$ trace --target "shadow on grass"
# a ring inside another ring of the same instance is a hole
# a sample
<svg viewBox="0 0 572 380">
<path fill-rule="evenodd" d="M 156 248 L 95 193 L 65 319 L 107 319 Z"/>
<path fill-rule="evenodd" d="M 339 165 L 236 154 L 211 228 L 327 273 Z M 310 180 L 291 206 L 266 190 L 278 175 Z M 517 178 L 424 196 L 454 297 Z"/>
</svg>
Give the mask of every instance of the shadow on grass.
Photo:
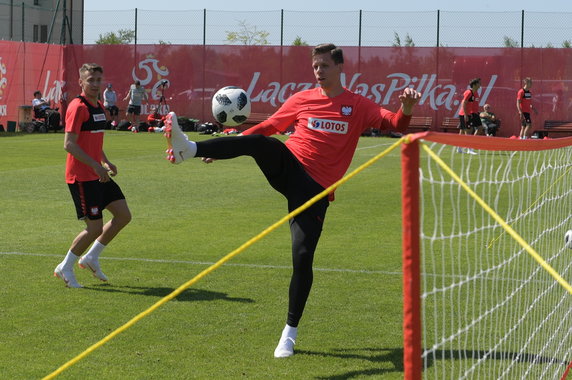
<svg viewBox="0 0 572 380">
<path fill-rule="evenodd" d="M 173 292 L 175 288 L 159 287 L 146 287 L 124 286 L 119 287 L 108 284 L 103 284 L 101 285 L 88 287 L 84 287 L 84 289 L 114 293 L 119 293 L 157 297 L 162 298 Z M 225 293 L 191 288 L 185 290 L 180 294 L 174 298 L 174 300 L 181 301 L 211 301 L 220 300 L 245 303 L 254 303 L 255 301 L 249 298 L 230 297 Z"/>
<path fill-rule="evenodd" d="M 394 368 L 367 368 L 350 371 L 341 374 L 319 377 L 315 379 L 326 380 L 342 380 L 355 378 L 365 376 L 374 376 L 392 373 L 403 373 L 403 348 L 365 348 L 351 350 L 343 349 L 332 350 L 334 352 L 320 352 L 300 350 L 295 351 L 297 355 L 306 355 L 328 357 L 333 357 L 343 359 L 354 359 L 376 363 L 391 363 Z M 569 363 L 559 359 L 527 353 L 505 352 L 491 352 L 483 350 L 469 350 L 438 350 L 426 361 L 425 365 L 428 369 L 433 366 L 435 360 L 478 360 L 478 359 L 515 361 L 542 364 L 550 363 L 565 366 Z"/>
<path fill-rule="evenodd" d="M 349 371 L 345 373 L 330 376 L 316 377 L 316 379 L 327 380 L 337 380 L 350 379 L 363 376 L 375 376 L 392 373 L 403 373 L 403 348 L 362 348 L 360 349 L 337 349 L 330 352 L 320 352 L 300 350 L 296 350 L 296 355 L 307 355 L 327 357 L 333 357 L 343 359 L 356 359 L 362 361 L 368 361 L 374 363 L 391 363 L 394 368 L 366 368 L 358 370 Z"/>
<path fill-rule="evenodd" d="M 524 352 L 509 352 L 505 351 L 491 352 L 487 350 L 438 350 L 434 352 L 434 354 L 429 356 L 426 360 L 428 368 L 432 366 L 435 360 L 479 360 L 483 359 L 488 360 L 500 360 L 522 362 L 540 364 L 553 363 L 567 366 L 569 362 L 555 358 Z"/>
</svg>

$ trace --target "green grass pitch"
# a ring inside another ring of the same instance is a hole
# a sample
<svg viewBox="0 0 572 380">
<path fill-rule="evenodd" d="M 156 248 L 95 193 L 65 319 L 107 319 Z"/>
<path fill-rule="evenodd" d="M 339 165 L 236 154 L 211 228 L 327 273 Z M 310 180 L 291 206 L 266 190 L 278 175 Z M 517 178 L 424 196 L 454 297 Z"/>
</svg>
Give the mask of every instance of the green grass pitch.
<svg viewBox="0 0 572 380">
<path fill-rule="evenodd" d="M 106 154 L 120 169 L 116 180 L 124 190 L 133 215 L 133 221 L 107 248 L 100 261 L 111 282 L 103 285 L 82 269 L 75 272 L 84 289 L 68 289 L 51 274 L 84 224 L 77 221 L 64 177 L 63 133 L 38 134 L 0 137 L 0 269 L 3 281 L 0 293 L 0 379 L 31 379 L 46 376 L 259 232 L 287 214 L 286 201 L 268 185 L 253 160 L 246 157 L 206 165 L 198 160 L 176 166 L 164 160 L 165 140 L 160 134 L 107 132 L 105 143 Z M 288 285 L 291 272 L 289 230 L 284 225 L 147 317 L 64 372 L 60 379 L 96 378 L 101 379 L 357 379 L 361 378 L 402 379 L 401 211 L 400 162 L 398 149 L 339 188 L 327 214 L 323 235 L 316 253 L 314 286 L 300 325 L 295 357 L 275 360 L 272 355 L 286 318 Z M 392 138 L 362 138 L 350 170 L 396 142 Z M 192 134 L 193 139 L 211 138 Z"/>
</svg>

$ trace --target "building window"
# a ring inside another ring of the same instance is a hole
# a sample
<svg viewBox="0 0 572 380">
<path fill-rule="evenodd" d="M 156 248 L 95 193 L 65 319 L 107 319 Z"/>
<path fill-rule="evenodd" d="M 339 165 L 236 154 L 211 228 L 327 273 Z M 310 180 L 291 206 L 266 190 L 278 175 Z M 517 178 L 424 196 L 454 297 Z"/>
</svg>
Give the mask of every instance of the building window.
<svg viewBox="0 0 572 380">
<path fill-rule="evenodd" d="M 43 43 L 47 42 L 48 36 L 48 26 L 46 25 L 33 25 L 33 42 L 38 42 Z"/>
<path fill-rule="evenodd" d="M 43 43 L 48 42 L 48 26 L 46 25 L 40 25 L 40 41 L 38 41 Z"/>
<path fill-rule="evenodd" d="M 35 6 L 39 6 L 40 4 L 40 0 L 34 0 L 34 4 Z"/>
</svg>

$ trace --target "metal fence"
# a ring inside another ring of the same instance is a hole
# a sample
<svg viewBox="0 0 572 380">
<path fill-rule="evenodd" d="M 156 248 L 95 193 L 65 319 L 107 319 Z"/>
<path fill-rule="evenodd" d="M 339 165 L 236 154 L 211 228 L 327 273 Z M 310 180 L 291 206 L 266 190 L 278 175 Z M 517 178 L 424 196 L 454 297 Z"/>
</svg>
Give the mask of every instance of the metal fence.
<svg viewBox="0 0 572 380">
<path fill-rule="evenodd" d="M 168 43 L 173 44 L 197 44 L 216 45 L 229 44 L 227 37 L 230 32 L 245 33 L 267 32 L 267 45 L 292 45 L 297 38 L 311 46 L 324 42 L 333 42 L 342 46 L 391 46 L 396 43 L 396 35 L 404 46 L 408 40 L 416 46 L 425 47 L 441 46 L 460 47 L 504 47 L 508 45 L 516 47 L 568 47 L 572 39 L 571 13 L 528 12 L 524 11 L 504 12 L 457 12 L 445 11 L 405 12 L 385 12 L 360 10 L 340 12 L 318 12 L 285 10 L 232 12 L 204 10 L 172 11 L 153 11 L 135 9 L 127 11 L 85 11 L 84 22 L 84 44 L 94 43 L 101 35 L 121 29 L 135 30 L 137 38 L 133 43 L 142 44 Z"/>
<path fill-rule="evenodd" d="M 135 37 L 131 44 L 167 44 L 218 45 L 232 44 L 228 39 L 230 32 L 242 35 L 266 35 L 264 44 L 275 46 L 293 45 L 296 40 L 311 46 L 325 42 L 332 42 L 342 46 L 393 46 L 399 39 L 401 46 L 412 45 L 420 47 L 552 47 L 556 48 L 572 46 L 572 13 L 514 11 L 510 12 L 456 12 L 452 11 L 394 12 L 369 11 L 363 10 L 337 12 L 331 11 L 297 11 L 287 10 L 238 12 L 206 10 L 144 10 L 135 8 L 130 10 L 114 11 L 84 11 L 82 20 L 74 23 L 74 29 L 83 27 L 82 42 L 75 37 L 73 43 L 93 44 L 107 33 L 123 30 L 134 31 Z M 0 2 L 0 38 L 18 41 L 30 41 L 30 31 L 25 31 L 24 27 L 8 29 L 9 21 L 16 19 L 26 25 L 26 18 L 43 8 L 37 7 L 25 7 L 14 2 L 8 4 Z M 50 25 L 53 10 L 45 8 L 46 19 L 45 24 Z M 62 35 L 61 31 L 54 29 L 54 36 Z M 57 39 L 53 38 L 50 42 L 57 43 Z"/>
</svg>

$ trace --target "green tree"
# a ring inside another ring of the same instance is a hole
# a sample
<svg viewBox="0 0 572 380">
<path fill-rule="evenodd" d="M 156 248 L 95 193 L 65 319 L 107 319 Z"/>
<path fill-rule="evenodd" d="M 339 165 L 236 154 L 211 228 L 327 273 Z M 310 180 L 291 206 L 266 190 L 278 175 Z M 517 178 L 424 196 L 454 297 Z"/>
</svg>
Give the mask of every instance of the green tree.
<svg viewBox="0 0 572 380">
<path fill-rule="evenodd" d="M 392 44 L 393 47 L 399 47 L 403 46 L 408 47 L 413 47 L 416 45 L 415 44 L 412 38 L 409 33 L 406 34 L 403 45 L 400 37 L 398 33 L 394 31 L 394 41 Z"/>
<path fill-rule="evenodd" d="M 238 21 L 239 27 L 239 31 L 226 31 L 226 41 L 231 44 L 252 45 L 268 45 L 269 43 L 267 38 L 270 33 L 266 31 L 262 30 L 258 30 L 256 26 L 249 25 L 245 20 Z"/>
<path fill-rule="evenodd" d="M 115 32 L 108 32 L 103 35 L 99 34 L 99 39 L 94 42 L 97 44 L 128 44 L 135 40 L 135 31 L 127 29 L 121 29 L 117 31 L 117 35 Z"/>
<path fill-rule="evenodd" d="M 415 45 L 415 44 L 411 36 L 410 36 L 408 32 L 405 37 L 405 46 L 410 47 L 414 47 Z"/>
<path fill-rule="evenodd" d="M 398 33 L 394 31 L 394 42 L 392 44 L 393 47 L 400 47 L 401 45 L 401 41 L 400 37 Z"/>
<path fill-rule="evenodd" d="M 308 46 L 308 44 L 307 42 L 302 40 L 300 36 L 297 36 L 293 42 L 292 45 L 295 46 Z"/>
<path fill-rule="evenodd" d="M 510 37 L 505 35 L 503 38 L 504 47 L 519 47 L 519 42 L 514 39 Z"/>
<path fill-rule="evenodd" d="M 564 42 L 563 40 L 562 47 L 565 48 L 571 48 L 572 46 L 572 40 L 565 40 Z"/>
</svg>

